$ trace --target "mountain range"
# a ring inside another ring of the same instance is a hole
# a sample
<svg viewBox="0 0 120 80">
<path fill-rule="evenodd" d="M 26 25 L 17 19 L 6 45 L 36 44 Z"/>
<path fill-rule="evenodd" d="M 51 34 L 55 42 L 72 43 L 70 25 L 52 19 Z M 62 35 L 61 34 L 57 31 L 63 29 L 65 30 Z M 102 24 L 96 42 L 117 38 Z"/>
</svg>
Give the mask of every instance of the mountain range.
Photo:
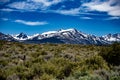
<svg viewBox="0 0 120 80">
<path fill-rule="evenodd" d="M 57 31 L 51 31 L 45 32 L 41 34 L 36 34 L 32 36 L 29 36 L 23 33 L 22 33 L 15 35 L 5 34 L 0 32 L 0 40 L 14 41 L 28 43 L 58 43 L 73 44 L 88 44 L 103 45 L 110 44 L 117 41 L 118 42 L 120 42 L 120 33 L 113 34 L 109 34 L 104 36 L 99 37 L 97 36 L 84 33 L 75 29 L 67 29 L 65 30 L 61 29 Z"/>
</svg>

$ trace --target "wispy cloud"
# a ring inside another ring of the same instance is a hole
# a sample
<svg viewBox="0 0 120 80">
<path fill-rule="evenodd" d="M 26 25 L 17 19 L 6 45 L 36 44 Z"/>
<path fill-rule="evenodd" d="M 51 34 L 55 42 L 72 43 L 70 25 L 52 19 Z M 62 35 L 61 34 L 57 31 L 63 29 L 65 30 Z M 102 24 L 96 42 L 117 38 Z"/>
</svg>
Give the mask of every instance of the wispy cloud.
<svg viewBox="0 0 120 80">
<path fill-rule="evenodd" d="M 65 1 L 63 0 L 50 0 L 52 1 L 46 0 L 29 0 L 25 1 L 15 2 L 8 5 L 8 7 L 13 8 L 20 10 L 25 10 L 29 11 L 34 10 L 45 10 L 51 6 L 59 3 Z"/>
<path fill-rule="evenodd" d="M 108 18 L 104 19 L 106 20 L 115 20 L 120 19 L 120 17 L 110 17 Z"/>
<path fill-rule="evenodd" d="M 25 1 L 21 1 L 23 2 L 15 2 L 8 5 L 8 7 L 20 10 L 27 10 L 27 11 L 35 9 L 40 9 L 41 7 L 40 8 L 41 4 L 37 5 L 34 4 L 36 3 L 29 3 Z"/>
<path fill-rule="evenodd" d="M 92 19 L 94 18 L 88 17 L 80 17 L 80 19 Z"/>
<path fill-rule="evenodd" d="M 9 12 L 16 11 L 18 10 L 9 9 L 11 8 L 2 8 L 4 9 L 0 9 L 0 11 L 4 11 Z"/>
<path fill-rule="evenodd" d="M 30 21 L 18 20 L 13 21 L 15 22 L 27 25 L 32 26 L 44 25 L 48 24 L 48 23 L 44 21 L 42 22 L 37 21 L 35 22 Z"/>
<path fill-rule="evenodd" d="M 8 21 L 10 19 L 6 18 L 0 18 L 0 19 L 4 21 Z"/>
<path fill-rule="evenodd" d="M 31 21 L 19 20 L 14 20 L 6 18 L 0 18 L 2 21 L 7 21 L 20 23 L 25 25 L 34 26 L 43 25 L 47 25 L 49 23 L 45 21 L 43 21 L 39 22 L 41 21 L 33 21 L 35 22 Z"/>
<path fill-rule="evenodd" d="M 65 10 L 57 10 L 52 12 L 54 12 L 65 15 L 70 15 L 75 16 L 79 15 L 80 12 L 78 11 L 81 9 L 77 8 L 73 8 L 75 9 Z"/>
<path fill-rule="evenodd" d="M 118 0 L 109 0 L 102 2 L 99 0 L 95 1 L 94 1 L 82 4 L 82 6 L 86 7 L 90 10 L 88 11 L 94 11 L 105 12 L 109 14 L 107 15 L 114 16 L 120 16 L 120 1 Z"/>
<path fill-rule="evenodd" d="M 43 4 L 44 7 L 46 7 L 57 4 L 65 0 L 50 0 L 52 1 L 46 0 L 31 0 L 34 2 Z"/>
</svg>

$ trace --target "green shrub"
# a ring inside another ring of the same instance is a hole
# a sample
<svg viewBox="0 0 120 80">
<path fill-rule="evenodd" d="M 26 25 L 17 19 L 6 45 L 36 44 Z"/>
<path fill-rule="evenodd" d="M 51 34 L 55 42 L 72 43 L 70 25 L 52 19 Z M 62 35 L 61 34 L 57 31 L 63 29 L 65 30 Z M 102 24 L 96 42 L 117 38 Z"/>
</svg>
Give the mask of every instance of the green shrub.
<svg viewBox="0 0 120 80">
<path fill-rule="evenodd" d="M 4 45 L 8 42 L 0 40 L 0 51 L 2 49 L 3 45 Z"/>
<path fill-rule="evenodd" d="M 105 61 L 101 56 L 96 55 L 94 56 L 93 56 L 85 60 L 86 64 L 87 67 L 88 65 L 88 69 L 96 70 L 102 68 L 100 69 L 104 68 L 105 69 L 109 69 L 108 65 L 107 64 Z"/>
<path fill-rule="evenodd" d="M 8 66 L 9 61 L 6 59 L 7 60 L 3 59 L 0 59 L 0 66 L 5 67 L 7 64 Z"/>
<path fill-rule="evenodd" d="M 33 74 L 36 75 L 41 76 L 43 74 L 43 70 L 41 64 L 37 63 L 34 63 L 31 68 L 33 70 Z"/>
<path fill-rule="evenodd" d="M 74 75 L 75 79 L 79 79 L 81 77 L 89 75 L 88 74 L 88 72 L 84 71 L 78 71 L 74 73 Z"/>
<path fill-rule="evenodd" d="M 115 43 L 113 44 L 109 47 L 105 48 L 102 48 L 100 54 L 109 64 L 114 65 L 120 65 L 120 44 L 119 43 Z"/>
<path fill-rule="evenodd" d="M 0 70 L 0 79 L 2 80 L 6 80 L 6 76 L 4 71 L 1 69 Z"/>
<path fill-rule="evenodd" d="M 44 74 L 40 77 L 40 80 L 56 80 L 52 75 Z"/>
<path fill-rule="evenodd" d="M 104 80 L 99 76 L 94 74 L 92 74 L 86 71 L 79 71 L 75 72 L 72 76 L 73 77 L 68 77 L 67 80 Z M 72 78 L 73 79 L 71 79 L 71 78 Z"/>
<path fill-rule="evenodd" d="M 15 74 L 11 74 L 13 75 L 9 75 L 6 80 L 20 80 L 19 76 Z"/>
<path fill-rule="evenodd" d="M 28 80 L 33 79 L 33 78 L 35 74 L 34 74 L 32 69 L 24 67 L 25 66 L 17 66 L 16 69 L 17 72 L 16 72 L 18 76 L 19 76 L 21 80 Z"/>
<path fill-rule="evenodd" d="M 102 79 L 103 80 L 109 80 L 110 78 L 110 74 L 111 76 L 110 72 L 104 69 L 98 69 L 100 70 L 96 70 L 93 72 L 97 75 L 99 75 Z"/>
<path fill-rule="evenodd" d="M 44 72 L 45 73 L 49 75 L 55 75 L 57 71 L 56 66 L 53 64 L 49 62 L 44 63 L 42 65 L 42 69 Z"/>
<path fill-rule="evenodd" d="M 109 80 L 120 80 L 120 76 L 113 76 L 109 78 L 111 79 Z"/>
<path fill-rule="evenodd" d="M 47 52 L 45 51 L 41 51 L 41 53 L 39 54 L 43 55 L 47 55 Z"/>
</svg>

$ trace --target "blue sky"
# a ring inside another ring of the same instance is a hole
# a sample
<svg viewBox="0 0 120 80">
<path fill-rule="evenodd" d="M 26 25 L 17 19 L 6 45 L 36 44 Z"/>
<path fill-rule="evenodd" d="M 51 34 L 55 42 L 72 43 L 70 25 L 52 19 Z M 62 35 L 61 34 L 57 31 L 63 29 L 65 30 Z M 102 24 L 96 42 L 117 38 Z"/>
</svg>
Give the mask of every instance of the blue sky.
<svg viewBox="0 0 120 80">
<path fill-rule="evenodd" d="M 120 0 L 0 0 L 0 32 L 2 32 L 8 34 L 17 34 L 21 32 L 23 32 L 29 35 L 35 34 L 36 33 L 40 33 L 53 30 L 65 29 L 72 28 L 76 28 L 76 29 L 85 33 L 92 34 L 100 36 L 105 35 L 109 33 L 120 33 L 120 8 L 119 10 L 120 4 Z"/>
</svg>

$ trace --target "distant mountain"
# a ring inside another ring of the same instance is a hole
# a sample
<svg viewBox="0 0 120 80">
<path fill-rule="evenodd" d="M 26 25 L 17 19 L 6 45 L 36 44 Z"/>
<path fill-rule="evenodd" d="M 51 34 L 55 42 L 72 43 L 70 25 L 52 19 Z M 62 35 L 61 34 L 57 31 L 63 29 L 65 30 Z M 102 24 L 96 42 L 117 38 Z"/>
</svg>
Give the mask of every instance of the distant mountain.
<svg viewBox="0 0 120 80">
<path fill-rule="evenodd" d="M 10 36 L 9 34 L 8 42 L 10 38 L 16 40 L 20 42 L 31 43 L 58 43 L 73 44 L 93 44 L 97 45 L 110 44 L 113 42 L 117 41 L 120 42 L 120 33 L 114 34 L 109 34 L 101 37 L 97 37 L 97 36 L 84 33 L 79 31 L 75 29 L 67 29 L 65 30 L 61 29 L 57 31 L 51 31 L 45 32 L 41 34 L 36 34 L 32 36 L 29 36 L 23 33 L 21 33 L 17 35 L 14 35 Z M 6 39 L 2 39 L 6 37 L 5 36 L 1 37 L 0 38 L 2 40 L 7 40 L 7 37 Z M 4 34 L 2 33 L 2 35 L 6 35 Z"/>
<path fill-rule="evenodd" d="M 120 42 L 120 33 L 116 33 L 118 34 L 110 34 L 103 36 L 104 40 L 113 42 L 116 41 Z"/>
<path fill-rule="evenodd" d="M 29 37 L 25 34 L 21 32 L 21 33 L 16 35 L 12 35 L 13 38 L 17 40 L 27 40 L 28 38 Z"/>
<path fill-rule="evenodd" d="M 78 31 L 79 30 L 74 29 L 70 29 L 64 30 L 60 29 L 62 30 L 55 31 L 51 31 L 45 32 L 41 34 L 37 35 L 39 36 L 33 37 L 34 38 L 29 40 L 28 38 L 28 41 L 33 41 L 31 42 L 36 41 L 38 42 L 36 43 L 40 42 L 38 43 L 43 43 L 43 41 L 40 40 L 44 40 L 44 43 L 46 42 L 50 42 L 51 43 L 50 39 L 51 41 L 52 39 L 56 44 L 57 42 L 53 40 L 53 38 L 56 39 L 57 39 L 58 43 L 63 42 L 61 43 L 72 44 L 100 44 L 98 45 L 104 44 L 108 44 L 108 42 L 103 39 L 102 41 L 100 38 L 93 35 L 86 34 Z"/>
<path fill-rule="evenodd" d="M 16 41 L 11 35 L 7 35 L 0 32 L 0 40 L 4 40 L 11 41 Z"/>
</svg>

